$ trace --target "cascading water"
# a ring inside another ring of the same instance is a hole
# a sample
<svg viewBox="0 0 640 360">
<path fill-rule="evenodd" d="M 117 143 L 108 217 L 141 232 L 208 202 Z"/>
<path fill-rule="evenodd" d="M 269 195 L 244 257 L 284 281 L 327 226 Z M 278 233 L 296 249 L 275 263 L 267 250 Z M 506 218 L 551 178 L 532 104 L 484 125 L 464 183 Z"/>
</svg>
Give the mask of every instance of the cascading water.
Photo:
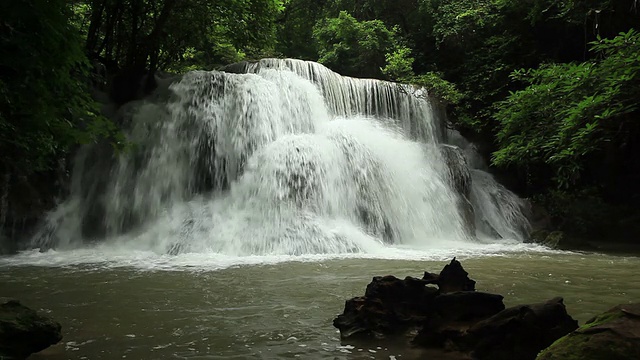
<svg viewBox="0 0 640 360">
<path fill-rule="evenodd" d="M 75 162 L 71 197 L 49 215 L 46 223 L 32 240 L 34 248 L 73 247 L 98 240 L 120 246 L 174 254 L 182 252 L 210 252 L 234 256 L 277 254 L 333 254 L 363 252 L 388 244 L 402 244 L 420 246 L 473 241 L 480 235 L 523 240 L 527 224 L 521 201 L 480 169 L 470 169 L 467 156 L 457 147 L 444 144 L 452 137 L 445 132 L 442 117 L 423 91 L 409 86 L 374 80 L 343 77 L 314 62 L 268 59 L 252 64 L 245 63 L 228 69 L 237 72 L 192 72 L 174 80 L 150 99 L 128 104 L 119 113 L 132 149 L 114 156 L 107 145 L 93 145 L 82 148 Z"/>
</svg>

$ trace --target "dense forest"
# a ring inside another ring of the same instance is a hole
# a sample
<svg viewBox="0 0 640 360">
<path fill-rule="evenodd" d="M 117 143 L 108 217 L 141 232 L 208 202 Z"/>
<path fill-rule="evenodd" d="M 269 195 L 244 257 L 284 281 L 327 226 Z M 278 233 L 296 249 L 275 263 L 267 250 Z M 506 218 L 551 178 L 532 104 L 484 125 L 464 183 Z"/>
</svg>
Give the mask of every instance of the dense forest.
<svg viewBox="0 0 640 360">
<path fill-rule="evenodd" d="M 100 112 L 99 93 L 109 94 L 111 101 L 119 105 L 154 89 L 154 74 L 183 72 L 195 69 L 215 69 L 234 62 L 271 57 L 289 57 L 317 61 L 344 75 L 376 78 L 424 86 L 447 107 L 450 124 L 478 144 L 491 163 L 494 174 L 521 196 L 529 198 L 546 215 L 533 214 L 550 229 L 560 229 L 578 238 L 613 236 L 627 241 L 640 234 L 640 157 L 640 125 L 638 121 L 640 92 L 640 17 L 638 0 L 393 0 L 4 0 L 0 4 L 0 227 L 11 224 L 29 227 L 64 192 L 72 153 L 82 143 L 104 141 L 119 151 L 127 151 L 128 146 L 117 126 Z"/>
</svg>

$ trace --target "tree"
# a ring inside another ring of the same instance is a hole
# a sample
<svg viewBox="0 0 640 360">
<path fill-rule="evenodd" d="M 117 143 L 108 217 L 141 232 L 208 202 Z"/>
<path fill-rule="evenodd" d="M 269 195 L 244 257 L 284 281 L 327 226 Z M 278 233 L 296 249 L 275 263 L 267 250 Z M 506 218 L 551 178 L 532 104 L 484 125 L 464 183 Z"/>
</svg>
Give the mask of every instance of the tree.
<svg viewBox="0 0 640 360">
<path fill-rule="evenodd" d="M 0 24 L 0 47 L 3 55 L 0 59 L 0 160 L 4 172 L 22 175 L 47 169 L 74 144 L 91 141 L 102 136 L 109 136 L 115 132 L 112 123 L 97 115 L 97 107 L 89 95 L 87 78 L 88 62 L 84 54 L 80 37 L 68 20 L 70 15 L 66 0 L 26 0 L 20 1 L 1 2 L 0 8 L 3 18 Z"/>
<path fill-rule="evenodd" d="M 359 21 L 345 11 L 341 11 L 338 17 L 320 20 L 314 27 L 313 35 L 317 45 L 319 57 L 319 62 L 324 64 L 343 75 L 363 77 L 382 77 L 381 67 L 385 65 L 386 60 L 385 55 L 396 50 L 399 45 L 399 40 L 396 28 L 388 29 L 381 20 Z"/>
<path fill-rule="evenodd" d="M 87 11 L 84 15 L 87 20 L 86 52 L 93 58 L 99 58 L 114 68 L 123 69 L 148 70 L 152 73 L 159 69 L 181 70 L 191 66 L 212 67 L 230 60 L 239 60 L 247 55 L 258 55 L 265 51 L 271 51 L 275 45 L 275 21 L 282 8 L 282 0 L 229 0 L 214 2 L 203 0 L 84 0 Z"/>
<path fill-rule="evenodd" d="M 315 1 L 303 0 L 286 0 L 284 3 L 284 9 L 280 17 L 277 21 L 278 26 L 277 31 L 277 43 L 276 48 L 277 52 L 288 57 L 297 58 L 305 60 L 317 60 L 317 51 L 315 41 L 308 41 L 313 38 L 313 30 L 314 26 L 321 18 L 325 18 L 325 7 L 329 0 L 319 0 Z"/>
<path fill-rule="evenodd" d="M 536 69 L 515 71 L 511 77 L 528 84 L 527 88 L 512 93 L 503 101 L 499 102 L 495 116 L 501 125 L 497 137 L 500 147 L 493 155 L 494 164 L 500 166 L 512 166 L 547 167 L 555 173 L 555 182 L 558 187 L 565 188 L 578 185 L 582 178 L 591 161 L 599 165 L 602 161 L 594 161 L 593 155 L 604 151 L 608 144 L 616 144 L 628 149 L 619 148 L 622 157 L 635 155 L 625 153 L 631 149 L 640 132 L 636 119 L 639 106 L 637 100 L 640 96 L 640 33 L 633 29 L 610 39 L 604 39 L 591 43 L 591 51 L 602 57 L 588 62 L 563 64 L 548 64 Z"/>
</svg>

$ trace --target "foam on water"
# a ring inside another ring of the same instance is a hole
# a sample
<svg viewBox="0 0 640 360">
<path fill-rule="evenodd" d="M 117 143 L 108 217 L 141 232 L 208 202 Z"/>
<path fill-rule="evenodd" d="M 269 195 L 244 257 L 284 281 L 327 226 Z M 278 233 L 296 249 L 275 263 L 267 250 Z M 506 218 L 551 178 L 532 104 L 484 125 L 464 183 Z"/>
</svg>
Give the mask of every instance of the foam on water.
<svg viewBox="0 0 640 360">
<path fill-rule="evenodd" d="M 34 248 L 57 250 L 38 255 L 28 252 L 10 261 L 92 262 L 154 266 L 187 266 L 224 267 L 234 264 L 321 258 L 342 256 L 411 258 L 417 248 L 419 256 L 449 254 L 495 253 L 497 248 L 512 249 L 521 247 L 527 224 L 522 202 L 481 169 L 470 171 L 465 156 L 457 147 L 443 144 L 448 138 L 437 106 L 419 89 L 376 80 L 344 78 L 313 62 L 271 59 L 246 67 L 247 75 L 216 72 L 190 72 L 146 101 L 129 104 L 120 111 L 120 121 L 134 146 L 131 151 L 115 155 L 104 145 L 90 145 L 81 150 L 75 162 L 71 196 L 53 211 L 32 242 Z"/>
<path fill-rule="evenodd" d="M 453 243 L 446 247 L 430 247 L 426 248 L 390 245 L 373 247 L 366 253 L 333 254 L 279 255 L 257 255 L 235 256 L 212 253 L 184 253 L 176 255 L 162 255 L 152 251 L 131 249 L 111 244 L 104 244 L 60 251 L 52 250 L 41 252 L 37 249 L 25 251 L 10 257 L 0 257 L 0 267 L 15 266 L 69 267 L 75 271 L 90 271 L 121 268 L 148 271 L 217 271 L 239 266 L 256 266 L 271 265 L 292 262 L 317 262 L 345 259 L 397 260 L 408 261 L 433 261 L 446 262 L 455 257 L 460 260 L 472 258 L 492 257 L 532 255 L 570 253 L 565 251 L 554 250 L 535 244 L 527 244 L 514 241 L 506 241 L 501 243 L 477 243 L 470 246 L 466 243 Z"/>
</svg>

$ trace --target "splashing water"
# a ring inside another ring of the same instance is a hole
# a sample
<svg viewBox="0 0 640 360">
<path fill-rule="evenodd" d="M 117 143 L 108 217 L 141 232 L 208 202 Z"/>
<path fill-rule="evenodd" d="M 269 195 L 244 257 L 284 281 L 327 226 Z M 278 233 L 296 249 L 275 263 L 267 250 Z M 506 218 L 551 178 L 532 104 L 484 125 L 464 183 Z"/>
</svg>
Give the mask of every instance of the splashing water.
<svg viewBox="0 0 640 360">
<path fill-rule="evenodd" d="M 409 86 L 374 80 L 343 77 L 314 62 L 269 59 L 235 67 L 241 74 L 222 72 L 191 72 L 175 80 L 153 98 L 128 104 L 120 110 L 120 120 L 134 149 L 114 156 L 107 145 L 89 145 L 79 152 L 74 170 L 71 197 L 54 210 L 32 241 L 33 248 L 75 248 L 94 241 L 132 249 L 150 250 L 162 253 L 213 253 L 234 256 L 368 253 L 390 244 L 423 247 L 475 241 L 486 236 L 522 240 L 526 235 L 527 222 L 521 201 L 480 169 L 471 170 L 459 148 L 448 145 L 440 108 L 430 101 L 423 91 Z"/>
</svg>

